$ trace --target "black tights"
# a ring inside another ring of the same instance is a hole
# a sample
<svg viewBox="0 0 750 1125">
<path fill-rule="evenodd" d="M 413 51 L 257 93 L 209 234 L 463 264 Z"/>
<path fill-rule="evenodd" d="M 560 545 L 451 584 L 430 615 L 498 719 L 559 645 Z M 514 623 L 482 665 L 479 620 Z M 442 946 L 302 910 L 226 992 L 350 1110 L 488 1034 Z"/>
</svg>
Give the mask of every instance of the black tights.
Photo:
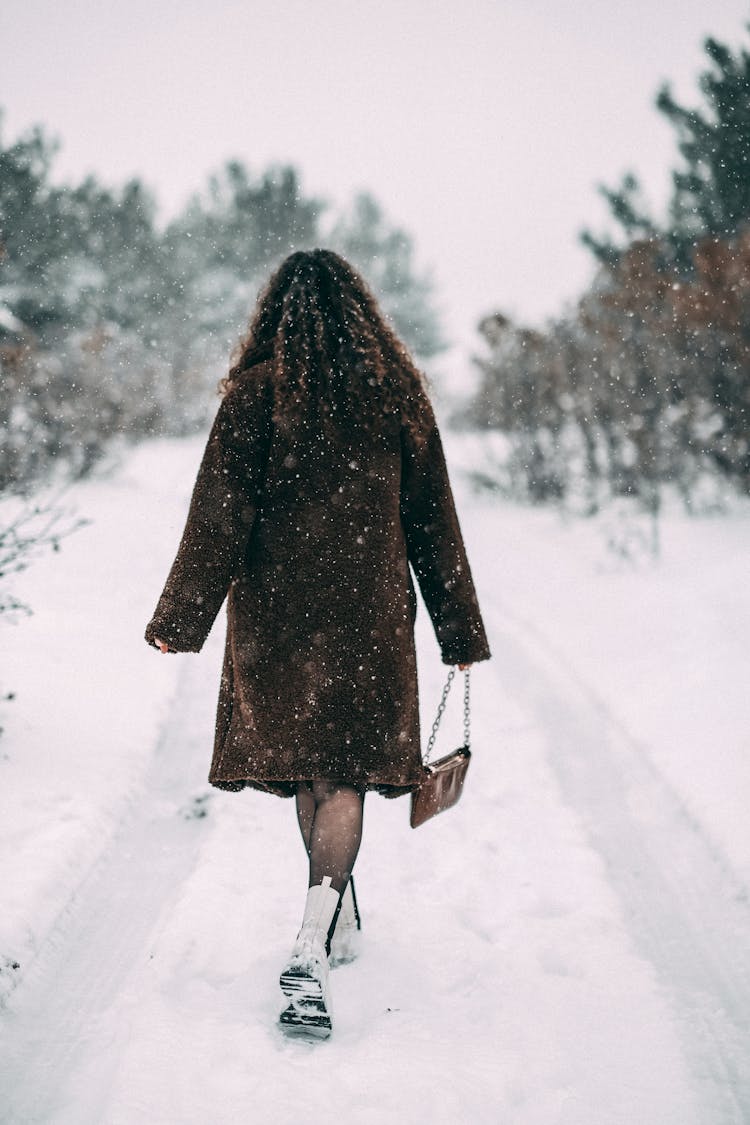
<svg viewBox="0 0 750 1125">
<path fill-rule="evenodd" d="M 330 876 L 332 887 L 342 895 L 352 871 L 359 849 L 362 833 L 364 792 L 350 785 L 333 781 L 316 781 L 298 782 L 296 793 L 296 806 L 299 825 L 309 858 L 309 887 L 320 884 L 324 876 Z"/>
</svg>

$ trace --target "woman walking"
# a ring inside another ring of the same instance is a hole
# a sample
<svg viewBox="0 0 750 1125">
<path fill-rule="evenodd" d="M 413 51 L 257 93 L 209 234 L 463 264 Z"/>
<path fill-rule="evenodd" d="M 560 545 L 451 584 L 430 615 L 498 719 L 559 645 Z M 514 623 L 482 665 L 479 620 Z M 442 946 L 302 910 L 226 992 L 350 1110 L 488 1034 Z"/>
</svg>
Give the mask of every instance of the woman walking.
<svg viewBox="0 0 750 1125">
<path fill-rule="evenodd" d="M 490 655 L 451 492 L 439 434 L 421 374 L 389 326 L 362 277 L 338 253 L 320 249 L 289 254 L 267 282 L 222 388 L 224 392 L 199 469 L 179 549 L 145 638 L 163 652 L 199 652 L 227 595 L 227 631 L 209 782 L 222 790 L 252 788 L 295 799 L 298 822 L 309 859 L 308 889 L 301 929 L 279 981 L 285 998 L 280 1020 L 284 1028 L 326 1035 L 332 1030 L 328 967 L 353 956 L 351 937 L 359 924 L 351 877 L 361 840 L 364 797 L 369 789 L 393 798 L 417 788 L 422 772 L 413 625 L 417 604 L 409 563 L 416 574 L 445 663 L 466 666 Z"/>
</svg>

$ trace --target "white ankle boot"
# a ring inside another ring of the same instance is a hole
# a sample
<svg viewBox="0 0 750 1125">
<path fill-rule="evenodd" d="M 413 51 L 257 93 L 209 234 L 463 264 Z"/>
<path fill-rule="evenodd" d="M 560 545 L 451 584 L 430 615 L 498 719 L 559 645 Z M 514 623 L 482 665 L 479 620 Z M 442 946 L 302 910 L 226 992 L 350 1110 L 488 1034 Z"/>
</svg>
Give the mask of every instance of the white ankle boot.
<svg viewBox="0 0 750 1125">
<path fill-rule="evenodd" d="M 332 1030 L 331 1011 L 331 1000 L 328 982 L 328 956 L 326 946 L 328 934 L 340 897 L 338 893 L 331 885 L 331 877 L 325 876 L 321 884 L 309 888 L 302 925 L 288 962 L 280 977 L 280 988 L 290 1002 L 280 1015 L 280 1023 L 287 1031 L 300 1031 L 324 1037 L 328 1036 Z"/>
<path fill-rule="evenodd" d="M 350 876 L 342 897 L 341 907 L 330 943 L 329 968 L 334 968 L 340 965 L 353 961 L 359 952 L 359 935 L 361 928 L 361 922 L 354 888 L 353 877 Z"/>
</svg>

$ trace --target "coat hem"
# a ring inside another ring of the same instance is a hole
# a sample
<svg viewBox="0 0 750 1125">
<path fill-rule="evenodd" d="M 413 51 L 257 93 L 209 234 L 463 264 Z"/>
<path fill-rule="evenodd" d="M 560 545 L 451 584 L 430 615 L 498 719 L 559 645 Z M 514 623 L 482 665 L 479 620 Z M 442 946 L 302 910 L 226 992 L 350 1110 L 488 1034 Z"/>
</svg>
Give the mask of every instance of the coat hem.
<svg viewBox="0 0 750 1125">
<path fill-rule="evenodd" d="M 250 788 L 284 798 L 294 797 L 298 782 L 321 780 L 331 780 L 327 778 L 301 776 L 268 779 L 260 778 L 243 778 L 223 779 L 209 776 L 208 781 L 214 787 L 223 791 L 238 792 Z M 401 784 L 384 782 L 369 778 L 349 778 L 339 774 L 336 780 L 361 790 L 376 792 L 389 799 L 407 795 L 418 789 L 421 783 L 421 778 Z"/>
</svg>

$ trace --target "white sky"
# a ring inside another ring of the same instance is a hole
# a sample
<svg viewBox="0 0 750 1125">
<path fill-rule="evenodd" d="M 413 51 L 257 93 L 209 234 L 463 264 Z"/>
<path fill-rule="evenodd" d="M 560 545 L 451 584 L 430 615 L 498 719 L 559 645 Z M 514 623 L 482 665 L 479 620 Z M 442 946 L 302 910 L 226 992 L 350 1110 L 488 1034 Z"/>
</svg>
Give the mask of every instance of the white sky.
<svg viewBox="0 0 750 1125">
<path fill-rule="evenodd" d="M 582 226 L 603 227 L 607 213 L 595 190 L 597 182 L 614 183 L 628 167 L 638 171 L 655 207 L 663 205 L 675 156 L 672 130 L 652 106 L 658 85 L 668 77 L 682 100 L 699 101 L 694 79 L 704 67 L 703 37 L 711 33 L 735 46 L 747 42 L 748 5 L 737 0 L 448 0 L 54 0 L 2 0 L 0 95 L 5 140 L 38 121 L 63 142 L 55 167 L 57 179 L 78 178 L 92 170 L 110 184 L 138 174 L 155 190 L 167 217 L 229 157 L 239 157 L 256 173 L 272 161 L 292 162 L 301 172 L 303 189 L 345 206 L 359 187 L 374 192 L 390 220 L 407 228 L 416 240 L 417 265 L 431 268 L 448 336 L 457 344 L 456 361 L 476 344 L 475 321 L 495 307 L 530 323 L 556 313 L 588 283 L 592 258 L 576 241 Z"/>
</svg>

